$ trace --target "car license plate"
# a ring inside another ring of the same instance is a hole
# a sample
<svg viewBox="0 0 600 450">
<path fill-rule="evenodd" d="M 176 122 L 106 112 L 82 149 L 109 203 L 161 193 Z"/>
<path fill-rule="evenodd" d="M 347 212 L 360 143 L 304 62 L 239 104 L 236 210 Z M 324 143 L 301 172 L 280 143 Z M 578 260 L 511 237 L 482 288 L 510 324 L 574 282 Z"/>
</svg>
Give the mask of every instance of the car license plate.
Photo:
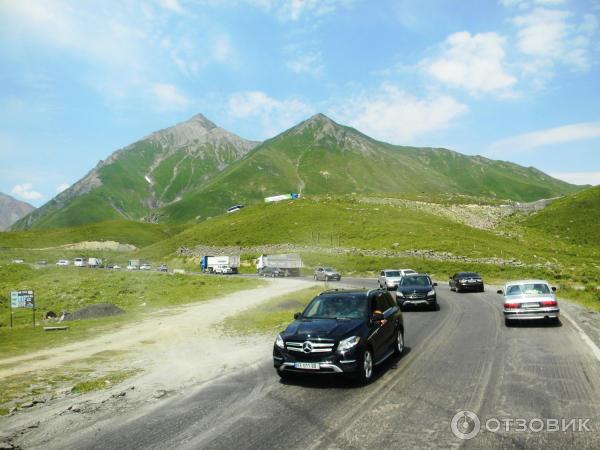
<svg viewBox="0 0 600 450">
<path fill-rule="evenodd" d="M 294 365 L 294 368 L 299 369 L 318 370 L 320 369 L 320 365 L 317 363 L 300 363 L 296 362 Z"/>
<path fill-rule="evenodd" d="M 524 303 L 522 304 L 522 308 L 538 308 L 540 306 L 539 303 L 535 302 L 533 303 Z"/>
</svg>

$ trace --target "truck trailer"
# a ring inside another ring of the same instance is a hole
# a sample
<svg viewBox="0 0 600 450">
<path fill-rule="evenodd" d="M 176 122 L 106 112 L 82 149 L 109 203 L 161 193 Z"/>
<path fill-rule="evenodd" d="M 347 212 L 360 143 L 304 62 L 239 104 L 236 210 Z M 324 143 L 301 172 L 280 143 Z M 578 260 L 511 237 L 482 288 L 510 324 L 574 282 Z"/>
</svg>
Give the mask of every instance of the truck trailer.
<svg viewBox="0 0 600 450">
<path fill-rule="evenodd" d="M 272 255 L 261 255 L 256 261 L 257 274 L 267 268 L 276 268 L 281 270 L 287 276 L 299 276 L 302 265 L 302 261 L 299 254 L 276 254 Z"/>
<path fill-rule="evenodd" d="M 200 265 L 202 272 L 209 273 L 230 273 L 234 274 L 237 273 L 240 265 L 240 255 L 226 256 L 207 256 L 202 257 L 200 261 Z"/>
</svg>

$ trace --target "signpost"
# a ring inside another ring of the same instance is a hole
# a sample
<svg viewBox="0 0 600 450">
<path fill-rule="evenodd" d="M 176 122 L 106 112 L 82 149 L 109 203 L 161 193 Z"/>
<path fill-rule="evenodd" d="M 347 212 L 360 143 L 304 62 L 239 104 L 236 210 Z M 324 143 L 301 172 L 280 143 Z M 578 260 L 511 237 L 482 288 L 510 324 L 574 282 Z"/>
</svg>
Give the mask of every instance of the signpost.
<svg viewBox="0 0 600 450">
<path fill-rule="evenodd" d="M 12 308 L 28 308 L 32 309 L 33 327 L 35 327 L 35 295 L 33 290 L 21 290 L 17 291 L 12 291 L 10 301 L 10 325 L 12 329 L 13 323 L 13 315 Z"/>
</svg>

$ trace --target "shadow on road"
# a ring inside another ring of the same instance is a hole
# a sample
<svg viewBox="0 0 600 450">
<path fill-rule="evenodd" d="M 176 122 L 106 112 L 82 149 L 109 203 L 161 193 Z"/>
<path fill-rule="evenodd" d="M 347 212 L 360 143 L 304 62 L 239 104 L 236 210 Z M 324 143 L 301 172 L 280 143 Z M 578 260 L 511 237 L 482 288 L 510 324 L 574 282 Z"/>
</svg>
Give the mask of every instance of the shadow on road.
<svg viewBox="0 0 600 450">
<path fill-rule="evenodd" d="M 365 387 L 349 377 L 341 374 L 332 374 L 290 373 L 289 378 L 281 379 L 280 383 L 284 385 L 290 385 L 303 387 L 313 389 L 355 389 Z M 378 379 L 390 371 L 396 370 L 399 362 L 411 352 L 411 347 L 405 347 L 404 353 L 400 356 L 393 355 L 376 367 L 370 384 L 376 383 Z"/>
</svg>

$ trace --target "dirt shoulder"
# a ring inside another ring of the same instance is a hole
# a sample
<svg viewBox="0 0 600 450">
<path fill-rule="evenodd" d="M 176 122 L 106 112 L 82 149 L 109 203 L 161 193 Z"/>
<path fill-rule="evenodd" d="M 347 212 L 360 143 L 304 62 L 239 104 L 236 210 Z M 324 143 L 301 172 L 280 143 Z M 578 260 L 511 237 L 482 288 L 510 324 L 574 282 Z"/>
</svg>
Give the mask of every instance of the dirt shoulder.
<svg viewBox="0 0 600 450">
<path fill-rule="evenodd" d="M 0 379 L 17 375 L 31 375 L 32 378 L 45 371 L 60 370 L 86 360 L 93 366 L 95 355 L 111 353 L 122 357 L 98 361 L 106 370 L 139 371 L 140 375 L 135 376 L 109 389 L 76 395 L 68 392 L 0 418 L 0 441 L 28 448 L 46 447 L 55 445 L 56 431 L 80 430 L 88 426 L 98 427 L 103 421 L 113 421 L 117 415 L 152 407 L 163 399 L 241 367 L 249 367 L 269 356 L 272 337 L 221 336 L 216 326 L 226 318 L 273 298 L 307 288 L 314 283 L 298 279 L 273 279 L 266 287 L 239 292 L 216 299 L 169 310 L 162 316 L 158 314 L 120 330 L 79 343 L 17 357 L 0 360 Z"/>
</svg>

